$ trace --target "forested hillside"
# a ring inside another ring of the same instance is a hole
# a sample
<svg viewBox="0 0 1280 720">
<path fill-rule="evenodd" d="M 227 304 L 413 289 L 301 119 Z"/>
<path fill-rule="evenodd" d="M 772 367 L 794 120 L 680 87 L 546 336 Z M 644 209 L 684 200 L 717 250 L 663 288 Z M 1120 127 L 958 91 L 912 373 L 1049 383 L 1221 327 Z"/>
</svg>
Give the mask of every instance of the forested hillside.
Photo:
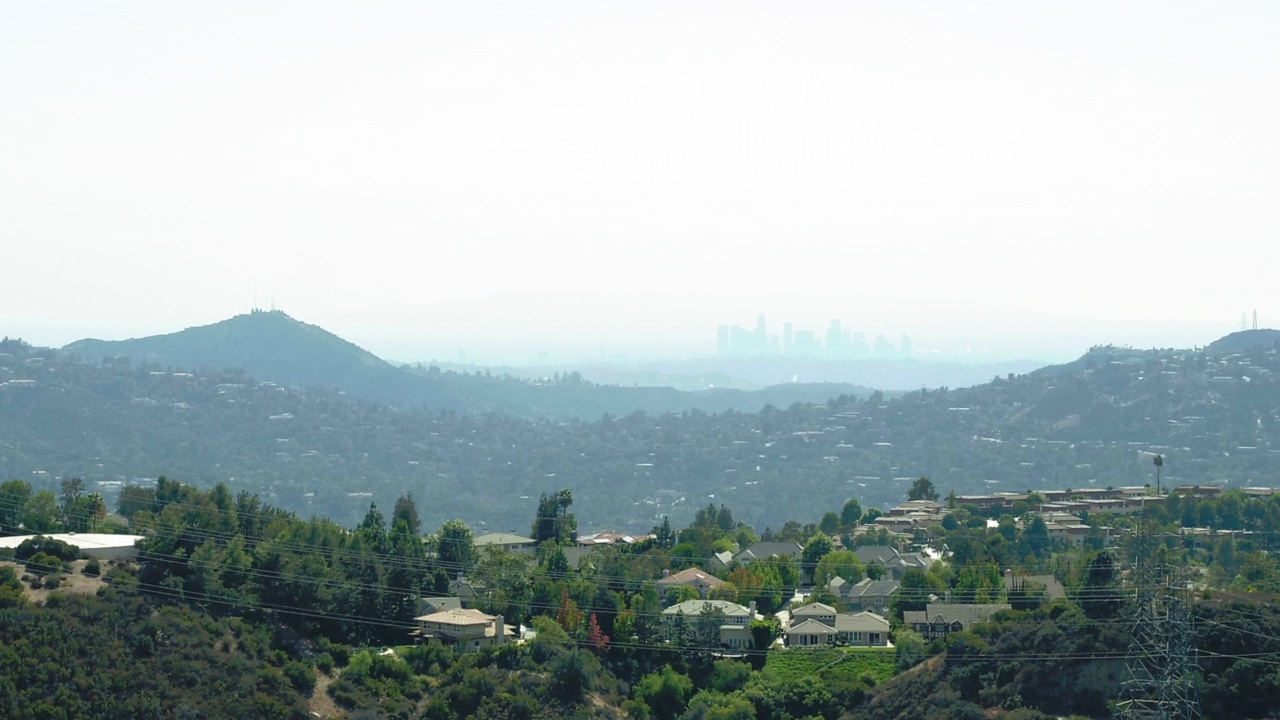
<svg viewBox="0 0 1280 720">
<path fill-rule="evenodd" d="M 756 533 L 724 506 L 702 508 L 692 524 L 641 542 L 595 548 L 573 567 L 554 533 L 534 553 L 475 547 L 471 530 L 453 521 L 424 537 L 413 498 L 401 497 L 386 515 L 372 506 L 354 529 L 320 519 L 304 520 L 221 485 L 208 492 L 163 479 L 153 490 L 134 492 L 120 509 L 142 535 L 136 562 L 70 564 L 75 548 L 39 538 L 0 555 L 0 710 L 11 718 L 150 717 L 264 717 L 495 718 L 859 719 L 1109 717 L 1122 688 L 1135 640 L 1135 557 L 1160 566 L 1191 568 L 1196 579 L 1189 591 L 1195 686 L 1207 718 L 1275 718 L 1280 616 L 1270 603 L 1280 589 L 1280 565 L 1264 547 L 1280 530 L 1280 496 L 1260 498 L 1233 492 L 1209 500 L 1174 495 L 1141 518 L 1111 517 L 1112 535 L 1092 534 L 1082 548 L 1048 542 L 1034 522 L 1004 514 L 996 526 L 964 507 L 927 533 L 944 560 L 906 573 L 886 612 L 894 647 L 782 647 L 774 642 L 786 628 L 775 611 L 814 601 L 844 605 L 820 586 L 805 600 L 791 599 L 809 565 L 852 582 L 875 572 L 844 546 L 860 519 L 842 520 L 836 537 L 816 532 L 805 542 L 802 561 L 779 557 L 720 568 L 716 598 L 755 605 L 766 614 L 751 623 L 752 646 L 728 650 L 718 642 L 722 614 L 670 618 L 662 611 L 698 592 L 688 587 L 657 591 L 661 571 L 706 561 L 709 548 L 752 543 Z M 468 606 L 534 630 L 536 635 L 467 653 L 435 643 L 411 644 L 419 598 L 451 594 L 459 577 L 469 578 Z M 929 643 L 902 622 L 905 612 L 923 607 L 931 593 L 958 601 L 1009 602 L 1013 609 Z M 1041 589 L 1007 587 L 1000 571 L 1053 575 L 1067 594 L 1052 600 Z M 1177 532 L 1181 515 L 1244 534 L 1223 534 L 1203 543 Z M 96 596 L 77 598 L 60 589 L 71 572 L 102 578 Z M 54 588 L 43 607 L 24 597 L 28 588 Z M 1150 557 L 1134 553 L 1152 540 Z"/>
<path fill-rule="evenodd" d="M 921 391 L 894 399 L 838 397 L 822 404 L 770 407 L 757 414 L 693 412 L 655 416 L 639 412 L 593 420 L 530 420 L 494 413 L 468 414 L 361 403 L 353 398 L 263 383 L 236 371 L 177 373 L 153 365 L 77 363 L 10 342 L 0 363 L 6 382 L 0 389 L 0 476 L 35 479 L 80 476 L 88 482 L 168 475 L 207 486 L 219 481 L 254 492 L 289 510 L 355 523 L 370 498 L 386 505 L 402 492 L 413 492 L 430 524 L 457 516 L 476 526 L 505 530 L 522 528 L 541 491 L 569 487 L 594 528 L 646 532 L 666 513 L 683 522 L 710 498 L 739 508 L 742 518 L 761 529 L 856 496 L 867 506 L 897 503 L 919 475 L 961 493 L 1156 483 L 1150 452 L 1164 455 L 1162 483 L 1274 485 L 1273 465 L 1280 448 L 1280 357 L 1265 343 L 1237 353 L 1097 348 L 1072 363 L 965 389 Z"/>
</svg>

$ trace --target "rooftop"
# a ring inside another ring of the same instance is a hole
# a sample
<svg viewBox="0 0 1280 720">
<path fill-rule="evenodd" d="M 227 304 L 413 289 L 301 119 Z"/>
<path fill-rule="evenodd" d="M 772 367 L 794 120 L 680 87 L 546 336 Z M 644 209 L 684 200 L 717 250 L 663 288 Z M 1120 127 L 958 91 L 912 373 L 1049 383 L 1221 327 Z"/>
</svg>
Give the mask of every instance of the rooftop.
<svg viewBox="0 0 1280 720">
<path fill-rule="evenodd" d="M 136 543 L 145 537 L 137 535 L 121 535 L 97 533 L 56 533 L 43 536 L 85 549 L 127 548 L 134 547 Z M 39 535 L 23 535 L 19 536 L 0 537 L 0 548 L 15 548 L 24 541 Z"/>
</svg>

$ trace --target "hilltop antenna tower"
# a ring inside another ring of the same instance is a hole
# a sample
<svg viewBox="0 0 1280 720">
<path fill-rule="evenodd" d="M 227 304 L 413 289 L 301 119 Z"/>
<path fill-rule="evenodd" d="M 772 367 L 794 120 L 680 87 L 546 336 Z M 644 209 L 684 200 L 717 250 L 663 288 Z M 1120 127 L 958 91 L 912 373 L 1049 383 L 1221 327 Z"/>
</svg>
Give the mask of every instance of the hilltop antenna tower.
<svg viewBox="0 0 1280 720">
<path fill-rule="evenodd" d="M 1191 605 L 1190 578 L 1184 569 L 1171 565 L 1151 523 L 1146 522 L 1135 537 L 1133 570 L 1134 602 L 1132 613 L 1133 627 L 1120 699 L 1116 705 L 1116 717 L 1122 720 L 1198 720 L 1202 717 L 1194 677 L 1198 670 L 1194 643 L 1195 631 Z"/>
<path fill-rule="evenodd" d="M 1252 313 L 1252 329 L 1257 331 L 1258 327 L 1258 317 L 1256 307 Z"/>
</svg>

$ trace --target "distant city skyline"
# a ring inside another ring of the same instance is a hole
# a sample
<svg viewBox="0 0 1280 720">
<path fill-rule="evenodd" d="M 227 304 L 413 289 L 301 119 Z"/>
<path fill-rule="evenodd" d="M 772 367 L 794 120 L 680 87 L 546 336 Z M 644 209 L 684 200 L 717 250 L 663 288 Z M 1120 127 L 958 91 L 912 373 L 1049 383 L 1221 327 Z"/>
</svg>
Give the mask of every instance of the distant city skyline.
<svg viewBox="0 0 1280 720">
<path fill-rule="evenodd" d="M 717 328 L 716 356 L 730 358 L 777 356 L 803 358 L 819 358 L 833 360 L 883 358 L 910 358 L 912 354 L 911 338 L 903 333 L 896 347 L 884 334 L 878 334 L 872 339 L 864 332 L 844 327 L 839 319 L 832 319 L 825 333 L 809 329 L 797 329 L 791 320 L 783 322 L 781 333 L 770 332 L 766 315 L 760 314 L 754 329 L 725 323 Z"/>
</svg>

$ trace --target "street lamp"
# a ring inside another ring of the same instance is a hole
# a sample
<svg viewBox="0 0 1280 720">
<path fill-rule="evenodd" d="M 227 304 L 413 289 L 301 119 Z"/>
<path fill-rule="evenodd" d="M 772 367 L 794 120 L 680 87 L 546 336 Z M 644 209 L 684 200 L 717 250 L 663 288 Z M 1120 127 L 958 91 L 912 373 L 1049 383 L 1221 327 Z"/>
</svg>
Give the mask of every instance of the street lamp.
<svg viewBox="0 0 1280 720">
<path fill-rule="evenodd" d="M 1161 495 L 1160 476 L 1161 468 L 1163 464 L 1163 460 L 1162 455 L 1156 454 L 1153 458 L 1153 464 L 1155 465 L 1157 473 L 1157 495 Z"/>
</svg>

